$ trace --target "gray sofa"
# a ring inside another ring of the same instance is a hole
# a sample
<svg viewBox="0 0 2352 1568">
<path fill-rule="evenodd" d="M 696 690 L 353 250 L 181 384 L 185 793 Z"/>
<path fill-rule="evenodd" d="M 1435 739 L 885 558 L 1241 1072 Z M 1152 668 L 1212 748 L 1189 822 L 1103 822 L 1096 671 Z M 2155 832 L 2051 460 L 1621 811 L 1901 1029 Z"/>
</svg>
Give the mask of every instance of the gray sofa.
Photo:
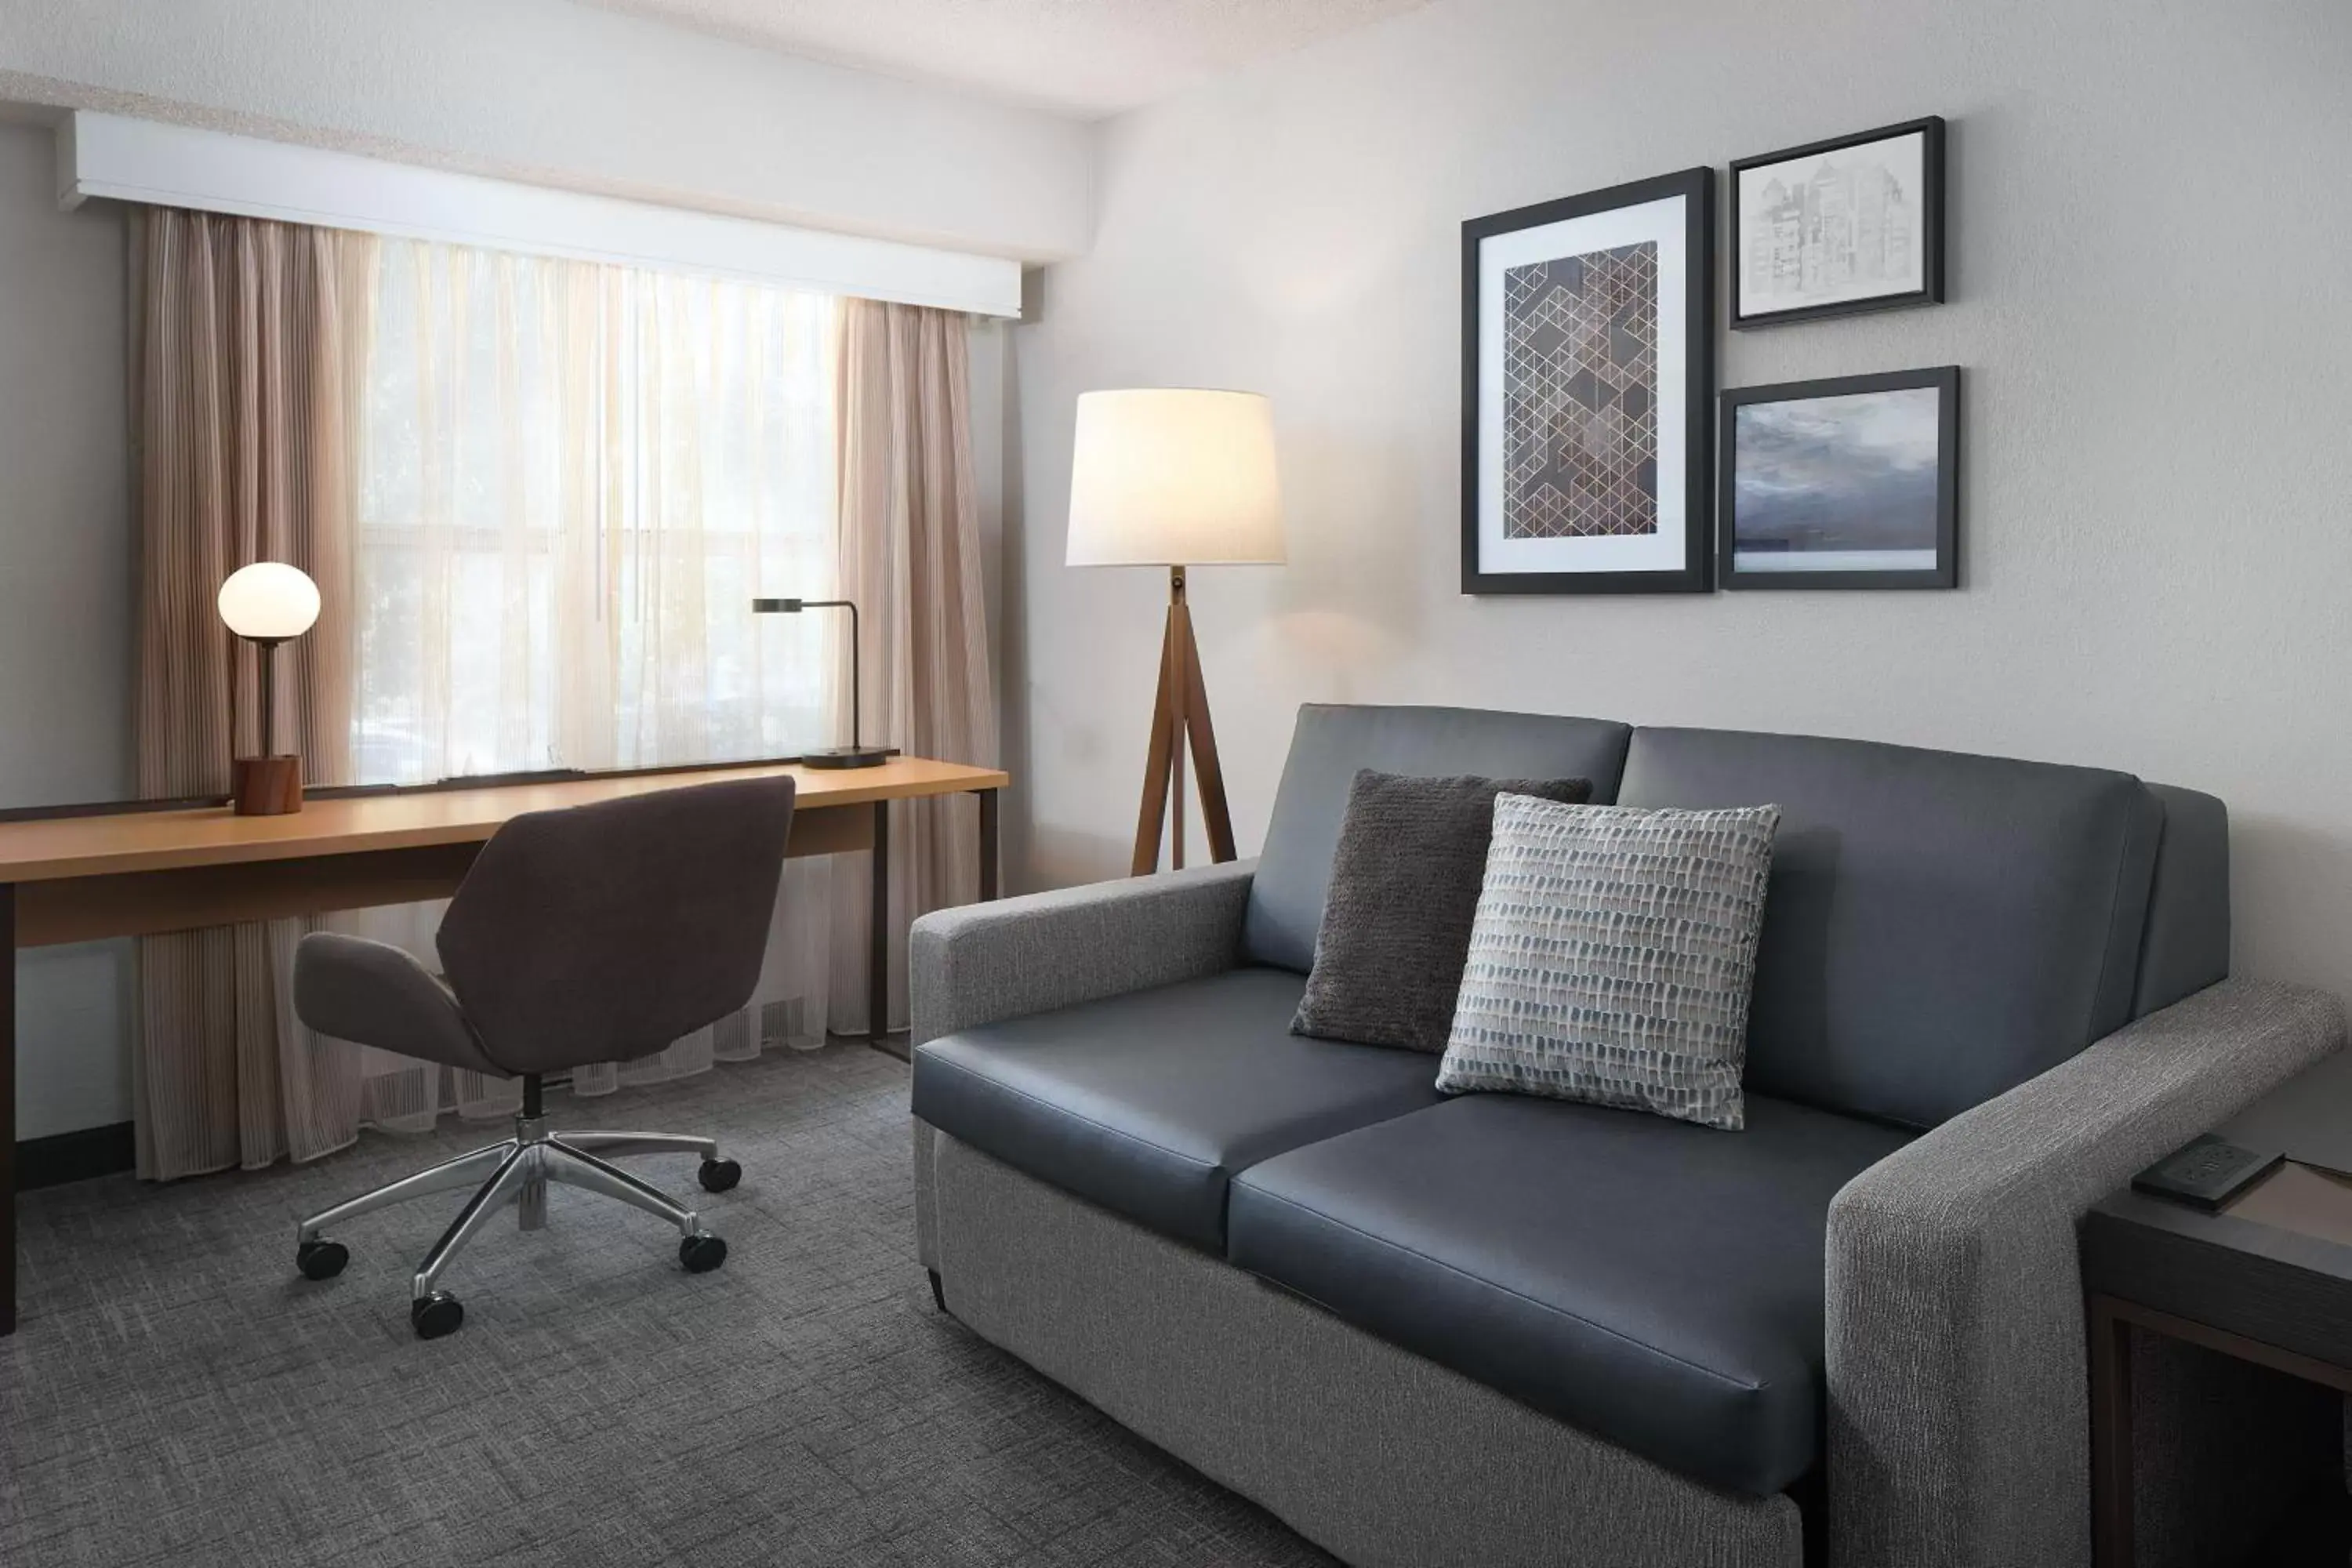
<svg viewBox="0 0 2352 1568">
<path fill-rule="evenodd" d="M 1260 858 L 927 915 L 913 933 L 915 1173 L 919 1255 L 955 1318 L 1350 1563 L 1364 1564 L 2065 1564 L 2088 1561 L 2086 1418 L 2074 1221 L 2137 1169 L 2343 1043 L 2341 1007 L 2323 994 L 2229 978 L 2227 817 L 2218 800 L 2107 772 L 1839 741 L 1451 710 L 1313 707 L 1303 709 Z M 1524 1097 L 1438 1095 L 1429 1056 L 1288 1035 L 1313 949 L 1349 780 L 1364 765 L 1402 773 L 1590 777 L 1598 801 L 1690 807 L 1772 802 L 1783 807 L 1751 1011 L 1744 1132 Z"/>
</svg>

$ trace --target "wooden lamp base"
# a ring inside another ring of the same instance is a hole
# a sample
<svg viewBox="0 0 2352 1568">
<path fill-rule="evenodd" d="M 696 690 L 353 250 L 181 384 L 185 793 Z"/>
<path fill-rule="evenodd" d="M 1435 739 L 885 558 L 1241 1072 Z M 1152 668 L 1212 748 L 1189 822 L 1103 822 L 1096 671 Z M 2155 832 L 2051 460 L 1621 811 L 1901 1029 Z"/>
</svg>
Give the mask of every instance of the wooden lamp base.
<svg viewBox="0 0 2352 1568">
<path fill-rule="evenodd" d="M 233 761 L 232 793 L 235 816 L 268 816 L 299 813 L 304 805 L 299 757 L 290 755 L 237 758 Z"/>
<path fill-rule="evenodd" d="M 1163 827 L 1172 811 L 1172 830 L 1167 835 L 1172 868 L 1184 866 L 1185 757 L 1188 748 L 1197 769 L 1204 826 L 1214 863 L 1236 859 L 1227 799 L 1213 730 L 1203 679 L 1186 601 L 1185 568 L 1171 567 L 1171 591 L 1144 790 L 1131 863 L 1132 874 L 1146 875 L 1157 868 Z"/>
</svg>

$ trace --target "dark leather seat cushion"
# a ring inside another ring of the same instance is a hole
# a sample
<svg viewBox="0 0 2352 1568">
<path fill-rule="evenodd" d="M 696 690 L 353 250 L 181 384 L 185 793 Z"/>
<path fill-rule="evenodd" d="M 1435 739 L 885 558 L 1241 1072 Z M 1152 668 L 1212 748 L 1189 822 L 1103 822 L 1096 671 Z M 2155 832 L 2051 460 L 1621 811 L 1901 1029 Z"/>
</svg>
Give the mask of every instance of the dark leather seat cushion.
<svg viewBox="0 0 2352 1568">
<path fill-rule="evenodd" d="M 1844 1182 L 1907 1141 L 1906 1132 L 1751 1095 L 1747 1131 L 1732 1134 L 1629 1111 L 1509 1096 L 1477 1094 L 1269 1158 L 1235 1178 L 1228 1215 L 1231 1260 L 1318 1302 L 1345 1320 L 1601 1437 L 1710 1485 L 1762 1496 L 1781 1490 L 1813 1466 L 1822 1444 L 1826 1211 Z"/>
<path fill-rule="evenodd" d="M 929 1041 L 913 1054 L 912 1110 L 926 1122 L 1032 1175 L 1180 1240 L 1222 1252 L 1229 1176 L 1260 1160 L 1318 1140 L 1439 1103 L 1432 1060 L 1425 1054 L 1296 1037 L 1288 1032 L 1305 981 L 1286 970 L 1250 968 L 989 1026 Z"/>
</svg>

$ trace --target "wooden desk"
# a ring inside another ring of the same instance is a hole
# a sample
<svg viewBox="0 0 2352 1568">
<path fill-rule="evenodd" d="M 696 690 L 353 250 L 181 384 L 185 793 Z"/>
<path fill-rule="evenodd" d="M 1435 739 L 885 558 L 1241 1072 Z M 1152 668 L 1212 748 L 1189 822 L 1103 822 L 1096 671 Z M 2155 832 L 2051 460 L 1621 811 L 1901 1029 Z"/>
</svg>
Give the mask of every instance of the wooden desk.
<svg viewBox="0 0 2352 1568">
<path fill-rule="evenodd" d="M 727 779 L 790 774 L 798 784 L 788 856 L 873 851 L 869 1021 L 877 1039 L 887 1025 L 888 802 L 968 793 L 979 795 L 982 899 L 998 896 L 998 794 L 1009 778 L 1000 771 L 905 756 L 868 769 L 833 771 L 767 763 L 314 799 L 299 815 L 238 818 L 226 805 L 44 816 L 0 822 L 0 952 L 11 955 L 0 968 L 0 1335 L 16 1330 L 15 1112 L 15 949 L 446 898 L 454 891 L 482 844 L 509 818 L 529 811 L 577 805 Z"/>
</svg>

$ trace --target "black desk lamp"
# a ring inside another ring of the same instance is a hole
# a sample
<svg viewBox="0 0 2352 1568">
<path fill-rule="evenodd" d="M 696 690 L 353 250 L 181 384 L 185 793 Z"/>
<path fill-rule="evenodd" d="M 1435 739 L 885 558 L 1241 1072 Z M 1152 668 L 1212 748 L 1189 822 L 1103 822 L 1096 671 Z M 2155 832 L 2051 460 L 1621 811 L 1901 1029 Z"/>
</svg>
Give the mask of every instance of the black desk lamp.
<svg viewBox="0 0 2352 1568">
<path fill-rule="evenodd" d="M 753 614 L 797 614 L 805 609 L 839 607 L 848 609 L 851 627 L 852 737 L 850 745 L 809 752 L 799 760 L 809 768 L 843 769 L 876 766 L 887 762 L 893 753 L 892 748 L 862 746 L 859 732 L 860 701 L 859 633 L 856 605 L 847 599 L 812 601 L 796 598 L 759 597 L 752 600 Z"/>
</svg>

